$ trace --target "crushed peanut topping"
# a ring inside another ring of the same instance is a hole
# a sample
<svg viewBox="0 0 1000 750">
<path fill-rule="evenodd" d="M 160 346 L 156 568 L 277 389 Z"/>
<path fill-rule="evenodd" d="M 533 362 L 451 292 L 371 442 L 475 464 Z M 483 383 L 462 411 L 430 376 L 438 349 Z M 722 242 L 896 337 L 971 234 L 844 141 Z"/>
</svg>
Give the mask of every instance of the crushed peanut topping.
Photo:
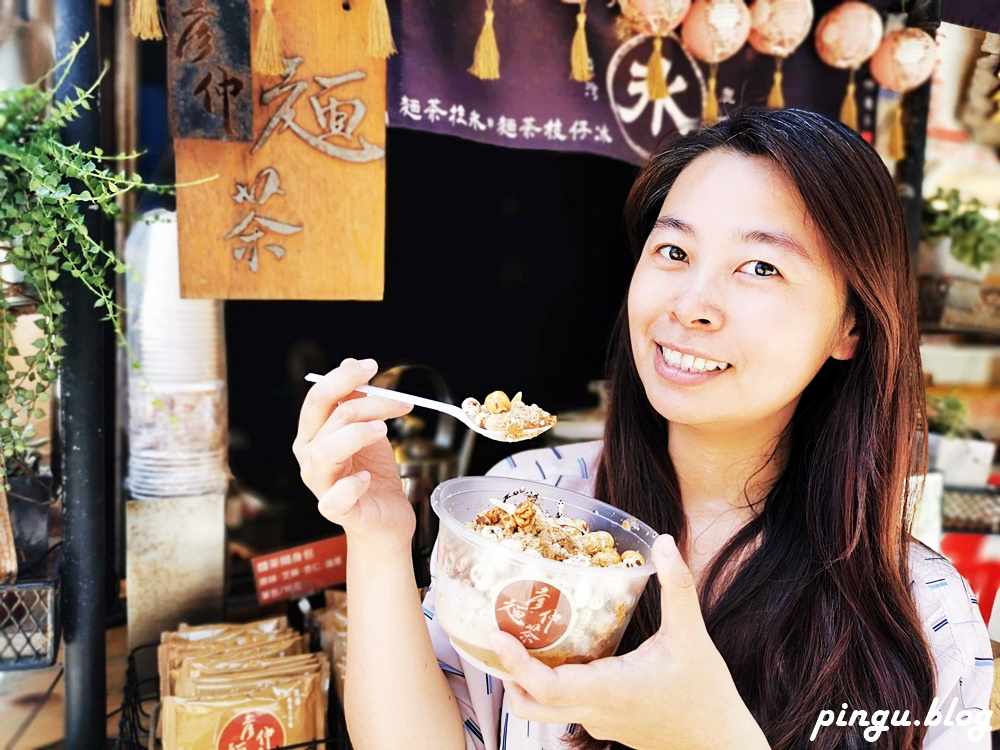
<svg viewBox="0 0 1000 750">
<path fill-rule="evenodd" d="M 558 419 L 535 404 L 528 405 L 524 403 L 520 391 L 511 400 L 503 391 L 494 391 L 488 395 L 482 404 L 474 398 L 466 398 L 460 407 L 473 421 L 478 427 L 494 432 L 499 432 L 511 439 L 518 439 L 526 437 L 532 437 L 532 433 L 554 425 Z"/>
<path fill-rule="evenodd" d="M 553 517 L 538 504 L 538 496 L 522 487 L 508 494 L 501 500 L 491 499 L 492 506 L 477 515 L 475 520 L 464 524 L 469 528 L 505 546 L 549 559 L 576 565 L 607 567 L 636 567 L 646 564 L 640 552 L 630 550 L 621 553 L 616 549 L 614 537 L 606 531 L 590 531 L 585 520 L 562 517 L 561 512 Z M 518 495 L 523 495 L 524 499 L 516 503 Z"/>
</svg>

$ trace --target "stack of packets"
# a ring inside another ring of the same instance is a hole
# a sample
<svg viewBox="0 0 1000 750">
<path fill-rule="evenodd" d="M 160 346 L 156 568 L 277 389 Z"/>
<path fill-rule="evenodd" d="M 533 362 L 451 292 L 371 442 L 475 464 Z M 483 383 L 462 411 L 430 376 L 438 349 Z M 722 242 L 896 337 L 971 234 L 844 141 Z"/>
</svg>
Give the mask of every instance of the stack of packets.
<svg viewBox="0 0 1000 750">
<path fill-rule="evenodd" d="M 163 750 L 227 750 L 238 747 L 242 750 L 269 750 L 325 738 L 330 669 L 326 654 L 309 653 L 309 639 L 289 628 L 286 617 L 279 617 L 241 625 L 222 624 L 192 627 L 183 624 L 177 632 L 162 633 L 157 653 L 162 704 Z"/>
<path fill-rule="evenodd" d="M 320 645 L 333 667 L 334 683 L 337 697 L 342 707 L 344 703 L 344 687 L 347 659 L 347 596 L 346 592 L 331 589 L 327 589 L 324 593 L 326 605 L 324 609 L 315 610 L 310 613 L 310 626 L 318 635 Z"/>
</svg>

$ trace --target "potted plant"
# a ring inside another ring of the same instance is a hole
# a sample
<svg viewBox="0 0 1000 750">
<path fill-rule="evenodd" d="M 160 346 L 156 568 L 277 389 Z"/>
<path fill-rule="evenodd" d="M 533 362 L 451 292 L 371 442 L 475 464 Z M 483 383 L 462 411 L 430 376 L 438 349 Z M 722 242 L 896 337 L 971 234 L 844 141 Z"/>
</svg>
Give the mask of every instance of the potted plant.
<svg viewBox="0 0 1000 750">
<path fill-rule="evenodd" d="M 983 204 L 977 199 L 963 201 L 958 191 L 939 189 L 934 196 L 923 201 L 921 232 L 922 239 L 920 273 L 926 275 L 939 275 L 982 280 L 987 270 L 1000 253 L 1000 212 Z"/>
<path fill-rule="evenodd" d="M 132 154 L 106 155 L 98 148 L 90 152 L 61 140 L 64 127 L 92 105 L 100 79 L 87 90 L 75 87 L 72 93 L 57 102 L 56 95 L 87 38 L 83 37 L 43 80 L 20 88 L 0 91 L 0 271 L 0 395 L 0 442 L 4 459 L 0 464 L 0 479 L 9 487 L 8 476 L 31 470 L 34 429 L 30 420 L 43 417 L 42 404 L 50 399 L 49 388 L 57 376 L 64 341 L 60 334 L 64 307 L 58 282 L 64 273 L 80 280 L 93 295 L 95 306 L 101 308 L 123 345 L 122 308 L 116 301 L 114 275 L 125 271 L 124 263 L 90 235 L 85 219 L 87 211 L 97 210 L 109 217 L 119 216 L 118 196 L 140 187 L 161 191 L 168 188 L 143 184 L 141 177 L 111 168 L 136 156 Z M 29 351 L 20 352 L 12 333 L 19 316 L 35 314 L 32 324 L 39 329 Z"/>
<path fill-rule="evenodd" d="M 944 396 L 927 396 L 928 435 L 929 465 L 931 469 L 942 471 L 946 485 L 958 487 L 983 487 L 987 484 L 996 450 L 996 445 L 968 426 L 966 421 L 967 413 L 966 407 L 954 393 Z"/>
</svg>

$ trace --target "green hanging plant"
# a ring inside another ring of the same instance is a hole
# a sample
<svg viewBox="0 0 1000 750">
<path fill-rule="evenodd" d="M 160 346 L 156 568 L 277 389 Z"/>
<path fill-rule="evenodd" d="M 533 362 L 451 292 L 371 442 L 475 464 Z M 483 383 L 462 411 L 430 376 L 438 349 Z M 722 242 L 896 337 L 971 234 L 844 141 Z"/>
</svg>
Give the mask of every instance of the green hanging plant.
<svg viewBox="0 0 1000 750">
<path fill-rule="evenodd" d="M 74 87 L 73 93 L 56 102 L 56 95 L 88 37 L 83 37 L 42 81 L 15 89 L 0 91 L 0 255 L 6 254 L 5 263 L 23 274 L 23 281 L 0 284 L 0 439 L 4 460 L 0 462 L 0 479 L 5 479 L 11 468 L 24 464 L 20 458 L 30 453 L 34 432 L 30 420 L 44 415 L 40 405 L 50 399 L 49 388 L 56 379 L 65 341 L 60 334 L 65 307 L 58 283 L 64 273 L 78 279 L 93 294 L 95 307 L 100 307 L 120 343 L 124 345 L 123 309 L 115 299 L 115 275 L 123 273 L 126 265 L 89 233 L 85 219 L 87 211 L 97 210 L 112 218 L 120 216 L 119 196 L 138 187 L 164 193 L 173 188 L 143 183 L 141 176 L 110 168 L 133 159 L 139 154 L 106 155 L 99 149 L 88 151 L 62 141 L 62 130 L 93 104 L 103 73 L 89 89 Z M 22 357 L 12 339 L 16 314 L 37 313 L 38 338 L 33 342 L 34 352 Z"/>
</svg>

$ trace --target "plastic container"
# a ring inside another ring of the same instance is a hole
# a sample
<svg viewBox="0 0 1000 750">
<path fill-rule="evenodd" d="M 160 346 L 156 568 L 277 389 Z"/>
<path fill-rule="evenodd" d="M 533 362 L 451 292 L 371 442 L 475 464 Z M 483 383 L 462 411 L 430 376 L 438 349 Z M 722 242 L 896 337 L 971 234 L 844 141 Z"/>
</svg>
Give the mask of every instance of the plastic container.
<svg viewBox="0 0 1000 750">
<path fill-rule="evenodd" d="M 653 570 L 650 547 L 658 534 L 641 521 L 605 503 L 574 492 L 544 484 L 499 477 L 464 477 L 443 482 L 433 492 L 430 505 L 441 520 L 434 565 L 436 617 L 457 651 L 466 661 L 496 677 L 509 678 L 488 642 L 491 634 L 500 630 L 516 635 L 534 657 L 551 667 L 569 663 L 585 663 L 614 653 Z M 491 506 L 490 498 L 498 498 L 519 487 L 538 493 L 540 506 L 554 516 L 560 500 L 564 503 L 564 516 L 586 520 L 591 531 L 608 531 L 614 538 L 618 551 L 635 550 L 643 556 L 647 564 L 636 568 L 590 567 L 551 560 L 503 546 L 463 525 Z"/>
</svg>

